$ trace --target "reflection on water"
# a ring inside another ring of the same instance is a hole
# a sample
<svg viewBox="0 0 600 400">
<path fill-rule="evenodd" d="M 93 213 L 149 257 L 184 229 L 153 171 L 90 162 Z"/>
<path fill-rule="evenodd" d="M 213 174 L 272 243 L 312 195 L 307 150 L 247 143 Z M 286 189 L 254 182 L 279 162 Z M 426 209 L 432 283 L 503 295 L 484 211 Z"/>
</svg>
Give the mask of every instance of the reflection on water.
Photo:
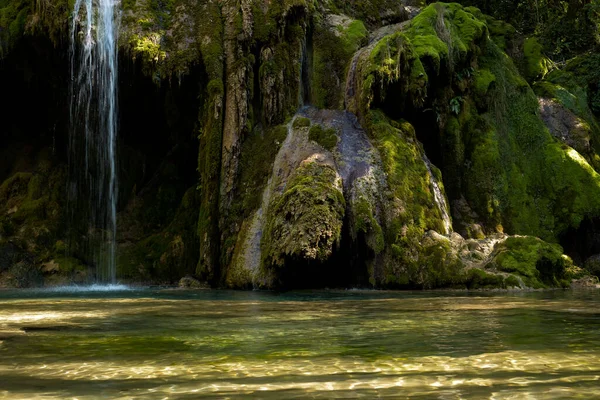
<svg viewBox="0 0 600 400">
<path fill-rule="evenodd" d="M 0 397 L 14 399 L 113 398 L 132 399 L 259 398 L 351 398 L 398 397 L 446 399 L 515 399 L 600 398 L 600 292 L 478 293 L 309 292 L 282 294 L 249 292 L 153 290 L 133 290 L 125 292 L 36 291 L 0 291 Z"/>
</svg>

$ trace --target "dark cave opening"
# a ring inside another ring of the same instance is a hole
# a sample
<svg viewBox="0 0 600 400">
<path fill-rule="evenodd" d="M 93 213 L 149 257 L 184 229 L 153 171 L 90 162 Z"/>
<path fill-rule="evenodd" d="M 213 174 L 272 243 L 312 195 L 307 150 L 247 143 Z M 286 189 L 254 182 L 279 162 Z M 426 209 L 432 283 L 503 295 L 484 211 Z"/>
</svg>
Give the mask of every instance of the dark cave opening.
<svg viewBox="0 0 600 400">
<path fill-rule="evenodd" d="M 425 68 L 430 79 L 427 85 L 427 95 L 423 104 L 411 98 L 407 88 L 407 82 L 401 80 L 389 85 L 384 95 L 375 87 L 375 99 L 380 99 L 374 103 L 374 107 L 379 108 L 388 116 L 394 120 L 405 120 L 413 126 L 418 141 L 422 144 L 425 154 L 434 165 L 444 172 L 445 156 L 443 149 L 441 123 L 441 112 L 438 105 L 432 103 L 430 99 L 444 99 L 445 89 L 451 85 L 451 73 L 447 71 L 446 66 L 442 66 L 439 74 L 433 71 L 426 63 Z"/>
<path fill-rule="evenodd" d="M 582 266 L 588 258 L 600 254 L 600 216 L 593 218 L 585 218 L 581 223 L 578 228 L 570 228 L 564 232 L 559 237 L 559 242 L 565 253 L 571 257 L 576 265 Z"/>
<path fill-rule="evenodd" d="M 181 198 L 185 190 L 197 182 L 197 171 L 198 143 L 197 136 L 199 111 L 204 100 L 202 87 L 207 81 L 203 65 L 198 64 L 191 67 L 189 73 L 178 79 L 174 77 L 159 84 L 143 72 L 141 62 L 121 57 L 119 80 L 119 147 L 120 208 L 124 207 L 134 187 L 139 191 L 146 187 L 164 183 L 165 178 L 177 187 L 177 198 Z"/>
<path fill-rule="evenodd" d="M 117 159 L 119 196 L 117 224 L 122 240 L 135 242 L 166 228 L 175 216 L 187 190 L 197 185 L 199 114 L 203 106 L 207 78 L 203 63 L 193 64 L 185 75 L 156 81 L 147 72 L 141 62 L 132 59 L 130 54 L 120 53 L 119 60 Z M 46 37 L 33 35 L 22 37 L 0 61 L 0 106 L 3 110 L 0 131 L 0 183 L 19 172 L 28 172 L 46 177 L 55 172 L 64 171 L 61 179 L 65 179 L 71 150 L 69 146 L 70 106 L 69 92 L 70 75 L 69 43 L 65 40 L 54 43 Z M 56 235 L 47 245 L 52 247 L 56 240 L 75 241 L 76 245 L 69 249 L 70 256 L 91 264 L 86 249 L 88 224 L 67 223 L 67 180 L 58 183 L 57 190 L 65 193 L 58 196 L 60 219 L 51 226 Z M 143 206 L 144 212 L 125 218 L 132 199 Z M 136 235 L 130 235 L 128 225 L 139 220 L 142 229 L 136 228 Z M 194 253 L 194 239 L 189 239 L 185 252 Z M 42 187 L 42 193 L 48 193 L 48 187 Z M 13 234 L 18 235 L 18 230 L 12 229 Z M 190 220 L 190 226 L 195 226 L 195 222 Z"/>
<path fill-rule="evenodd" d="M 190 72 L 179 80 L 173 79 L 158 84 L 149 76 L 143 73 L 141 62 L 130 60 L 127 55 L 120 53 L 118 99 L 119 114 L 118 141 L 117 145 L 120 188 L 120 209 L 124 206 L 133 186 L 140 189 L 150 181 L 161 164 L 169 159 L 177 166 L 177 172 L 173 178 L 182 180 L 182 186 L 189 187 L 196 182 L 198 114 L 203 102 L 202 85 L 207 81 L 204 67 L 200 64 L 191 67 Z M 2 128 L 0 132 L 0 182 L 17 171 L 34 171 L 37 152 L 49 147 L 59 163 L 66 163 L 69 150 L 69 53 L 67 44 L 60 42 L 56 45 L 43 36 L 24 36 L 14 47 L 6 58 L 0 59 L 0 86 L 2 90 L 0 105 L 3 111 Z"/>
<path fill-rule="evenodd" d="M 63 43 L 54 44 L 45 36 L 26 36 L 19 40 L 4 59 L 0 59 L 0 109 L 2 109 L 2 119 L 0 131 L 0 183 L 16 172 L 31 172 L 35 170 L 39 152 L 45 149 L 51 149 L 51 154 L 60 162 L 66 162 L 68 137 L 69 111 L 68 99 L 69 65 L 67 46 Z"/>
<path fill-rule="evenodd" d="M 367 244 L 367 239 L 363 233 L 359 233 L 356 238 L 353 238 L 349 229 L 350 223 L 349 217 L 347 214 L 344 219 L 341 239 L 339 246 L 334 247 L 331 255 L 325 262 L 301 260 L 290 258 L 286 261 L 286 265 L 279 276 L 282 290 L 307 289 L 324 289 L 371 288 L 368 263 L 374 260 L 375 255 Z"/>
</svg>

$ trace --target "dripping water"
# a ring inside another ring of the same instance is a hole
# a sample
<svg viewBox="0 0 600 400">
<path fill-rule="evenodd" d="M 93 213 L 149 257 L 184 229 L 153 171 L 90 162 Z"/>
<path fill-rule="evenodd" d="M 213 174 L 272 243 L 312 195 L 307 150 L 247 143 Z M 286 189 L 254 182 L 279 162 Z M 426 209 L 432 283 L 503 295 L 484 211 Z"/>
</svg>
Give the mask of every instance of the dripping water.
<svg viewBox="0 0 600 400">
<path fill-rule="evenodd" d="M 70 252 L 79 252 L 96 266 L 98 281 L 113 283 L 116 279 L 116 213 L 117 191 L 116 153 L 117 115 L 117 75 L 118 67 L 117 52 L 118 32 L 120 17 L 119 0 L 75 0 L 70 30 L 71 38 L 70 124 L 69 175 L 68 200 Z"/>
<path fill-rule="evenodd" d="M 452 224 L 449 212 L 449 210 L 445 195 L 441 188 L 437 179 L 433 173 L 432 169 L 432 165 L 430 161 L 425 154 L 423 156 L 423 160 L 427 168 L 428 174 L 429 175 L 434 196 L 434 200 L 441 213 L 445 232 L 443 232 L 446 236 L 452 232 Z"/>
</svg>

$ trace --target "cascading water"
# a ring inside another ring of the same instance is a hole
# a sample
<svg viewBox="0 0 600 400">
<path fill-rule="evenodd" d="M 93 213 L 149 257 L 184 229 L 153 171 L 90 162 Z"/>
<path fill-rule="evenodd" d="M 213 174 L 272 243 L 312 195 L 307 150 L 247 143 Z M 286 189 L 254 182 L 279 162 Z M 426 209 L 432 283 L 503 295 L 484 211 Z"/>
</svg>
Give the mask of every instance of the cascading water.
<svg viewBox="0 0 600 400">
<path fill-rule="evenodd" d="M 69 211 L 70 248 L 77 248 L 80 253 L 84 253 L 96 267 L 98 281 L 113 283 L 116 279 L 116 213 L 117 191 L 116 152 L 117 117 L 117 75 L 118 69 L 117 50 L 118 32 L 120 17 L 119 0 L 76 0 L 71 20 L 71 56 L 69 186 L 68 191 Z"/>
</svg>

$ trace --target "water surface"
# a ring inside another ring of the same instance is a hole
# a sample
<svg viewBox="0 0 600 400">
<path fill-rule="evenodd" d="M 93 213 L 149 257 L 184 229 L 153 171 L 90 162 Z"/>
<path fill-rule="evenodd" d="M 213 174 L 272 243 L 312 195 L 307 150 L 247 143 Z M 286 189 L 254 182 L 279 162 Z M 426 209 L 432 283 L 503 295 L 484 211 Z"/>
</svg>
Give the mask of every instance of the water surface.
<svg viewBox="0 0 600 400">
<path fill-rule="evenodd" d="M 0 291 L 0 397 L 15 399 L 113 398 L 124 399 L 266 398 L 279 399 L 304 398 L 350 398 L 517 399 L 600 398 L 600 293 L 596 291 L 560 291 L 525 293 L 379 292 L 349 291 L 303 292 L 282 294 L 255 292 L 156 290 L 129 290 L 118 286 L 112 291 L 92 290 Z"/>
</svg>

